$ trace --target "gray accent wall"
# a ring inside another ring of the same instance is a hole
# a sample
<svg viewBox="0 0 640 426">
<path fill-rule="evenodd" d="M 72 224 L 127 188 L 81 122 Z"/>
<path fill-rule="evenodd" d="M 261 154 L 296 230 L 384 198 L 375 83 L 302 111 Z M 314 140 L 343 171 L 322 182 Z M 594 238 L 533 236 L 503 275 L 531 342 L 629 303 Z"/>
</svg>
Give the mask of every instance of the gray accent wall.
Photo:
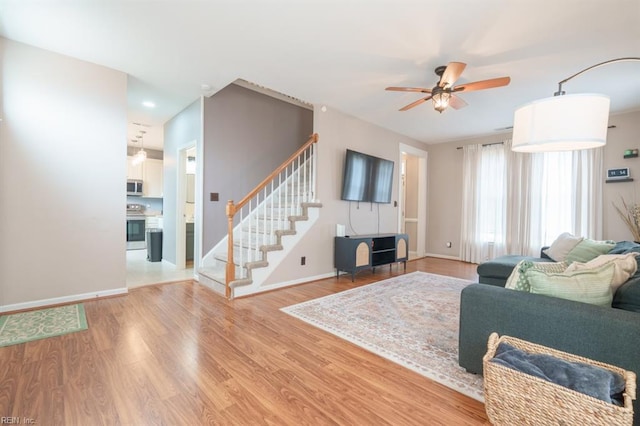
<svg viewBox="0 0 640 426">
<path fill-rule="evenodd" d="M 306 142 L 313 131 L 313 111 L 234 84 L 231 84 L 209 98 L 205 98 L 203 120 L 204 127 L 203 166 L 203 255 L 208 252 L 227 234 L 226 205 L 228 200 L 239 201 L 302 145 Z M 219 201 L 210 201 L 209 193 L 219 193 Z"/>
<path fill-rule="evenodd" d="M 171 263 L 176 264 L 176 216 L 177 194 L 177 173 L 178 151 L 194 143 L 200 144 L 202 124 L 202 102 L 199 98 L 164 125 L 164 144 L 163 211 L 163 259 Z"/>
</svg>

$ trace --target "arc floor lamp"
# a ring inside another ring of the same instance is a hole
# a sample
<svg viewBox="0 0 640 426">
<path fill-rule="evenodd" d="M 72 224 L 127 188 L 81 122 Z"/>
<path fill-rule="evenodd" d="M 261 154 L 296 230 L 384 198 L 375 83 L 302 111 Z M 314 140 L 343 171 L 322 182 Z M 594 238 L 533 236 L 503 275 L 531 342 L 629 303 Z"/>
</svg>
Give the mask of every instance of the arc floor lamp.
<svg viewBox="0 0 640 426">
<path fill-rule="evenodd" d="M 605 95 L 588 93 L 567 95 L 562 89 L 562 85 L 572 79 L 592 69 L 613 63 L 627 61 L 640 61 L 640 57 L 626 57 L 614 59 L 599 63 L 584 69 L 558 83 L 558 91 L 551 97 L 531 102 L 522 106 L 515 111 L 512 142 L 512 150 L 519 152 L 536 152 L 565 151 L 595 148 L 606 144 L 610 102 L 609 97 Z"/>
</svg>

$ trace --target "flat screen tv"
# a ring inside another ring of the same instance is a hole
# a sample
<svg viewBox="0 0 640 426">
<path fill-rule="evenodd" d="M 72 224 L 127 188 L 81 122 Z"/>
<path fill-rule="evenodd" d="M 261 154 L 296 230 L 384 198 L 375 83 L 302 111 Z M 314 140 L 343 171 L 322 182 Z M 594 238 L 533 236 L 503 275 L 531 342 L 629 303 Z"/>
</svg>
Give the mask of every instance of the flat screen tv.
<svg viewBox="0 0 640 426">
<path fill-rule="evenodd" d="M 347 149 L 345 158 L 341 199 L 349 201 L 359 201 L 379 203 L 390 203 L 392 191 L 394 162 L 355 151 Z"/>
</svg>

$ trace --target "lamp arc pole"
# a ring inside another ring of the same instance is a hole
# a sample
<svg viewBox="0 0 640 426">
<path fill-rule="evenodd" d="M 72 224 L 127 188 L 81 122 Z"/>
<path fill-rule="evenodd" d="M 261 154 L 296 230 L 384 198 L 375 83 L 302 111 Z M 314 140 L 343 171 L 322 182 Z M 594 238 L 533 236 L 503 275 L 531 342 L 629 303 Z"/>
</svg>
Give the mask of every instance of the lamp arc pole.
<svg viewBox="0 0 640 426">
<path fill-rule="evenodd" d="M 610 103 L 609 97 L 603 94 L 587 93 L 566 95 L 562 88 L 563 84 L 584 73 L 596 68 L 618 62 L 633 61 L 640 61 L 640 57 L 622 57 L 601 62 L 586 68 L 566 78 L 558 83 L 558 91 L 551 97 L 530 102 L 515 110 L 512 140 L 512 151 L 533 153 L 538 152 L 569 151 L 596 148 L 606 145 Z"/>
<path fill-rule="evenodd" d="M 567 82 L 576 77 L 588 71 L 611 63 L 633 61 L 640 61 L 640 57 L 625 57 L 623 58 L 618 58 L 609 60 L 593 65 L 582 70 L 559 82 L 558 85 L 558 91 L 554 93 L 554 96 L 564 95 L 565 93 L 562 89 L 562 85 Z"/>
</svg>

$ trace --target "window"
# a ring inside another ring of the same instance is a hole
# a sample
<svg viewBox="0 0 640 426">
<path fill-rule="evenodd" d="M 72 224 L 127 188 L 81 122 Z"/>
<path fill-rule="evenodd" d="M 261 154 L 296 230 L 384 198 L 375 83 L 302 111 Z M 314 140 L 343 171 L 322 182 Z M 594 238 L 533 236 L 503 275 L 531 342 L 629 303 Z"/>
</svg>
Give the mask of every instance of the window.
<svg viewBox="0 0 640 426">
<path fill-rule="evenodd" d="M 478 263 L 488 258 L 508 254 L 536 255 L 542 246 L 551 244 L 560 233 L 567 232 L 593 238 L 601 238 L 602 228 L 602 148 L 581 151 L 528 154 L 511 152 L 510 140 L 501 145 L 481 146 L 477 145 L 464 147 L 463 174 L 463 207 L 461 244 L 463 260 Z"/>
</svg>

